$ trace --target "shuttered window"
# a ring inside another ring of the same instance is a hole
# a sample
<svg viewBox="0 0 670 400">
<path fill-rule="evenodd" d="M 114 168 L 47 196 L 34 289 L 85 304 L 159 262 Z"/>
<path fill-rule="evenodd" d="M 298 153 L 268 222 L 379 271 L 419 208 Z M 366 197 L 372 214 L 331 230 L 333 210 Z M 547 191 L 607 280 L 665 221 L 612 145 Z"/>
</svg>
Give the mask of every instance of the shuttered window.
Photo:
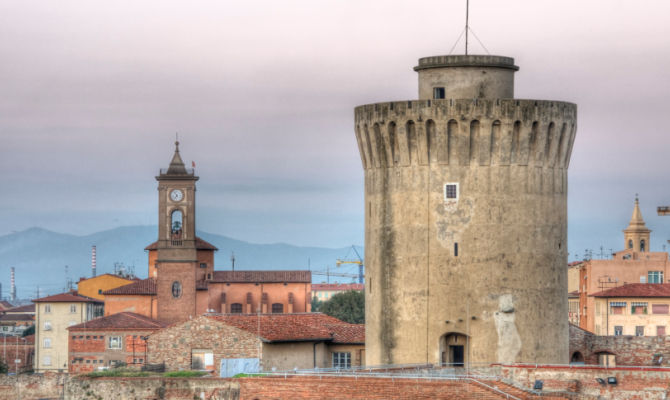
<svg viewBox="0 0 670 400">
<path fill-rule="evenodd" d="M 669 304 L 652 304 L 652 313 L 655 314 L 669 314 L 670 308 Z"/>
</svg>

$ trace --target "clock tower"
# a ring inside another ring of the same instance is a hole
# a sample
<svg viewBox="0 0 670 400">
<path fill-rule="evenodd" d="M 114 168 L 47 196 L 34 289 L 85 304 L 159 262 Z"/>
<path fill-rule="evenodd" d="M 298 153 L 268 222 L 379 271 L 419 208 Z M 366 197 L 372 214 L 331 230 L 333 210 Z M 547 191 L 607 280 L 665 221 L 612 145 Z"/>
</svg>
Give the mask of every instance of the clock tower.
<svg viewBox="0 0 670 400">
<path fill-rule="evenodd" d="M 167 170 L 161 169 L 156 179 L 158 183 L 158 230 L 157 255 L 155 263 L 157 290 L 157 316 L 159 320 L 167 322 L 183 321 L 196 316 L 196 275 L 198 271 L 198 265 L 195 230 L 195 206 L 196 182 L 199 178 L 193 172 L 186 169 L 179 152 L 179 142 L 176 141 L 174 154 Z"/>
</svg>

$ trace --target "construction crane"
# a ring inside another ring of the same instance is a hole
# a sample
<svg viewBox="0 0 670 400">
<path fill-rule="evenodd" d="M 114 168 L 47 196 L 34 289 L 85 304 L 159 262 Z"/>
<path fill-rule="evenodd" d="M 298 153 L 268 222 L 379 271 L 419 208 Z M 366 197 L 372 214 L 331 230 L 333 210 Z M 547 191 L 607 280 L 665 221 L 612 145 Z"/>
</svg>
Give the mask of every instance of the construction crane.
<svg viewBox="0 0 670 400">
<path fill-rule="evenodd" d="M 331 283 L 329 281 L 330 276 L 342 277 L 346 277 L 355 279 L 358 275 L 359 274 L 343 273 L 336 273 L 330 272 L 330 271 L 329 267 L 326 267 L 326 271 L 325 272 L 321 271 L 312 271 L 312 275 L 323 275 L 327 277 L 327 283 Z"/>
<path fill-rule="evenodd" d="M 354 245 L 352 245 L 344 259 L 336 259 L 336 266 L 338 267 L 342 264 L 357 264 L 359 267 L 358 280 L 360 284 L 364 284 L 364 267 L 363 260 L 360 255 L 356 249 Z M 352 259 L 348 258 L 352 251 L 352 249 L 357 259 Z"/>
</svg>

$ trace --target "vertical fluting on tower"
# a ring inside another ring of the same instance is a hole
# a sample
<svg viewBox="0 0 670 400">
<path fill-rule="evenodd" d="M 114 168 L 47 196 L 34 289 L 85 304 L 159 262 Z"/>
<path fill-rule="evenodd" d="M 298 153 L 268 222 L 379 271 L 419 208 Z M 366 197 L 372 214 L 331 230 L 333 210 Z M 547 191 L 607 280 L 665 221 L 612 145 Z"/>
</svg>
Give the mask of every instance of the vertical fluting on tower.
<svg viewBox="0 0 670 400">
<path fill-rule="evenodd" d="M 366 356 L 368 364 L 429 362 L 433 363 L 486 362 L 567 362 L 568 348 L 566 250 L 567 220 L 567 171 L 576 129 L 576 107 L 573 103 L 505 98 L 513 95 L 513 73 L 518 69 L 511 58 L 494 56 L 439 56 L 419 60 L 420 100 L 373 104 L 355 108 L 355 131 L 365 175 Z"/>
</svg>

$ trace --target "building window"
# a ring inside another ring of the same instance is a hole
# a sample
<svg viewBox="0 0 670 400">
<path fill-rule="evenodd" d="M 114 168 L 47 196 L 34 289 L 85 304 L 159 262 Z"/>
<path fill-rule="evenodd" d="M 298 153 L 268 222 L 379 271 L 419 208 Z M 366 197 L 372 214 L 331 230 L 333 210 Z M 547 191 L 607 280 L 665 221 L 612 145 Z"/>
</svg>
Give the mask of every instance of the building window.
<svg viewBox="0 0 670 400">
<path fill-rule="evenodd" d="M 647 310 L 648 304 L 647 302 L 632 302 L 631 305 L 631 314 L 647 314 Z"/>
<path fill-rule="evenodd" d="M 77 312 L 77 308 L 76 304 L 72 304 L 71 306 L 70 304 L 70 313 L 75 313 Z"/>
<path fill-rule="evenodd" d="M 204 350 L 192 349 L 192 370 L 215 370 L 214 365 L 213 352 L 210 350 Z"/>
<path fill-rule="evenodd" d="M 445 88 L 443 87 L 437 87 L 433 88 L 433 98 L 436 99 L 444 99 L 445 97 Z"/>
<path fill-rule="evenodd" d="M 207 268 L 207 264 L 205 263 L 200 263 L 200 268 Z"/>
<path fill-rule="evenodd" d="M 648 280 L 647 278 L 648 283 L 663 283 L 663 271 L 648 271 Z"/>
<path fill-rule="evenodd" d="M 43 348 L 51 348 L 51 338 L 44 338 L 43 341 Z"/>
<path fill-rule="evenodd" d="M 628 242 L 628 247 L 629 249 L 633 249 L 633 242 L 634 241 L 630 240 Z"/>
<path fill-rule="evenodd" d="M 624 302 L 610 302 L 610 314 L 624 314 L 624 310 L 628 303 Z"/>
<path fill-rule="evenodd" d="M 102 294 L 103 290 L 101 289 L 99 289 L 98 292 L 98 294 Z"/>
<path fill-rule="evenodd" d="M 638 336 L 644 336 L 644 326 L 636 326 L 635 331 L 635 335 Z"/>
<path fill-rule="evenodd" d="M 50 366 L 51 364 L 51 356 L 47 355 L 43 357 L 43 362 L 41 363 L 45 366 Z"/>
<path fill-rule="evenodd" d="M 614 326 L 614 336 L 622 336 L 623 334 L 623 326 Z"/>
<path fill-rule="evenodd" d="M 272 306 L 272 313 L 283 313 L 283 304 L 281 303 L 273 303 Z"/>
<path fill-rule="evenodd" d="M 47 313 L 51 313 L 51 308 L 50 304 L 45 304 L 44 307 L 44 312 Z"/>
<path fill-rule="evenodd" d="M 459 192 L 459 184 L 457 183 L 447 183 L 444 187 L 444 200 L 447 201 L 454 201 L 458 200 Z"/>
<path fill-rule="evenodd" d="M 242 304 L 238 303 L 234 303 L 232 304 L 230 309 L 231 313 L 242 313 Z"/>
<path fill-rule="evenodd" d="M 641 252 L 645 252 L 646 247 L 646 243 L 644 239 L 643 238 L 640 242 L 640 250 Z"/>
<path fill-rule="evenodd" d="M 182 287 L 180 282 L 179 281 L 175 281 L 172 285 L 172 294 L 173 298 L 178 298 L 181 296 L 182 292 Z"/>
<path fill-rule="evenodd" d="M 665 326 L 657 326 L 656 328 L 657 332 L 657 336 L 664 336 L 666 335 Z"/>
<path fill-rule="evenodd" d="M 44 330 L 46 331 L 50 331 L 52 329 L 51 322 L 49 321 L 44 321 Z"/>
<path fill-rule="evenodd" d="M 342 368 L 346 369 L 351 368 L 351 353 L 349 352 L 335 352 L 337 353 L 333 353 L 333 362 L 332 367 L 335 368 Z"/>
<path fill-rule="evenodd" d="M 122 341 L 120 336 L 110 336 L 108 342 L 108 349 L 121 349 L 122 345 Z"/>
<path fill-rule="evenodd" d="M 666 315 L 670 313 L 670 309 L 669 311 L 670 306 L 667 304 L 652 304 L 652 314 L 664 314 Z"/>
</svg>

